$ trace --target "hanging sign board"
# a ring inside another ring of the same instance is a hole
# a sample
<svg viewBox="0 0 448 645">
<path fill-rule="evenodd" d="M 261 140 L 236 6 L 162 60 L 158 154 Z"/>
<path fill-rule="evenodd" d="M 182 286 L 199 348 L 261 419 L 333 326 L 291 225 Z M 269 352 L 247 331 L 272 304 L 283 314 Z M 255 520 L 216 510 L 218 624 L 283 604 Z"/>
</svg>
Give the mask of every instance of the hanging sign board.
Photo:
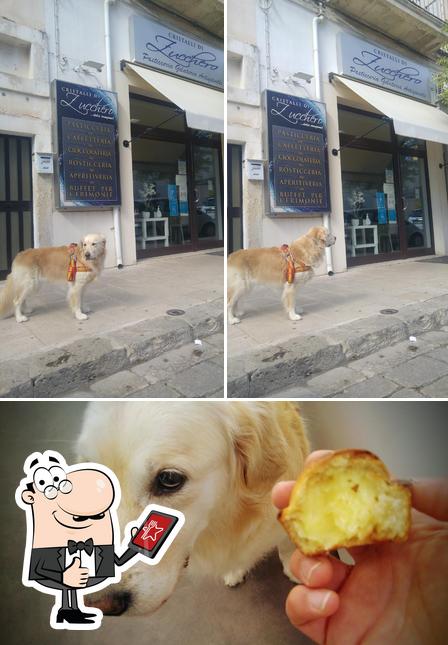
<svg viewBox="0 0 448 645">
<path fill-rule="evenodd" d="M 78 209 L 90 209 L 120 204 L 119 172 L 118 165 L 118 114 L 116 93 L 61 81 L 55 81 L 55 89 L 57 112 L 58 165 L 59 181 L 59 204 L 61 208 Z"/>
<path fill-rule="evenodd" d="M 412 60 L 382 46 L 376 45 L 346 33 L 340 32 L 339 37 L 339 73 L 357 80 L 371 84 L 421 100 L 431 102 L 432 94 L 431 89 L 434 70 L 418 64 Z"/>
<path fill-rule="evenodd" d="M 299 216 L 311 213 L 330 212 L 330 206 L 327 146 L 326 117 L 325 105 L 315 101 L 266 90 L 266 101 L 268 134 L 270 213 L 273 217 L 282 214 L 295 214 Z"/>
<path fill-rule="evenodd" d="M 157 70 L 222 90 L 224 85 L 224 55 L 223 48 L 217 47 L 184 31 L 165 26 L 154 20 L 133 15 L 130 19 L 131 60 Z"/>
</svg>

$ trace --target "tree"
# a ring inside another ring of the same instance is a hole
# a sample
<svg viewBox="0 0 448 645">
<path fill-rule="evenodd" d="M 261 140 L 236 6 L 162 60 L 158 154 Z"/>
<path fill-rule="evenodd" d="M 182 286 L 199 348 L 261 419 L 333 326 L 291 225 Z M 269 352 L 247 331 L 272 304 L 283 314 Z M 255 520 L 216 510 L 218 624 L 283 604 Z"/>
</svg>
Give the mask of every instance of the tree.
<svg viewBox="0 0 448 645">
<path fill-rule="evenodd" d="M 437 61 L 440 68 L 440 72 L 434 76 L 434 77 L 439 89 L 439 95 L 438 99 L 440 104 L 445 107 L 448 107 L 448 43 L 445 43 L 440 49 L 440 55 Z M 448 26 L 446 23 L 444 27 L 444 31 L 448 36 Z"/>
</svg>

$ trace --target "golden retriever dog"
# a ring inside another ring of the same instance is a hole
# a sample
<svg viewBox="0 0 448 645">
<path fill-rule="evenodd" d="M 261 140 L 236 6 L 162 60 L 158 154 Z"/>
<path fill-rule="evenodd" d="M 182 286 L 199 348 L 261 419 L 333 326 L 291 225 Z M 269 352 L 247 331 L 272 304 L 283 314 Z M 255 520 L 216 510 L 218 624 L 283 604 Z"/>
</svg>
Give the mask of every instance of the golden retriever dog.
<svg viewBox="0 0 448 645">
<path fill-rule="evenodd" d="M 240 322 L 240 318 L 236 313 L 236 309 L 239 299 L 255 285 L 270 285 L 283 287 L 282 302 L 290 320 L 295 321 L 300 320 L 301 316 L 295 311 L 295 296 L 296 288 L 311 279 L 314 274 L 313 268 L 317 267 L 323 260 L 325 252 L 325 248 L 333 245 L 337 239 L 325 227 L 320 226 L 311 228 L 306 235 L 301 236 L 285 249 L 281 247 L 274 247 L 239 250 L 231 254 L 228 259 L 227 287 L 228 315 L 229 324 L 235 324 Z M 288 265 L 294 267 L 288 281 Z"/>
<path fill-rule="evenodd" d="M 179 579 L 185 576 L 193 583 L 197 583 L 197 576 L 210 575 L 222 579 L 227 586 L 237 585 L 257 562 L 277 547 L 285 573 L 289 575 L 288 563 L 294 547 L 276 518 L 276 511 L 271 500 L 271 490 L 276 481 L 296 478 L 309 451 L 309 444 L 297 405 L 285 402 L 267 402 L 146 401 L 136 402 L 89 403 L 77 447 L 80 459 L 107 465 L 116 473 L 121 485 L 121 501 L 118 513 L 122 530 L 128 522 L 134 521 L 149 503 L 156 503 L 183 511 L 186 523 L 159 565 L 153 568 L 139 562 L 123 574 L 120 582 L 109 589 L 87 596 L 87 603 L 100 608 L 106 615 L 147 614 L 155 611 L 170 597 Z"/>
<path fill-rule="evenodd" d="M 67 282 L 69 270 L 71 264 L 72 280 L 68 282 L 69 286 L 67 297 L 70 308 L 77 320 L 84 320 L 89 317 L 82 311 L 82 298 L 85 287 L 101 273 L 104 264 L 106 240 L 101 234 L 88 234 L 77 244 L 55 247 L 28 249 L 17 254 L 13 262 L 11 272 L 8 276 L 5 287 L 0 293 L 0 316 L 5 316 L 14 311 L 17 322 L 25 322 L 29 319 L 23 312 L 26 304 L 26 300 L 37 288 L 41 280 L 46 280 L 52 282 Z"/>
</svg>

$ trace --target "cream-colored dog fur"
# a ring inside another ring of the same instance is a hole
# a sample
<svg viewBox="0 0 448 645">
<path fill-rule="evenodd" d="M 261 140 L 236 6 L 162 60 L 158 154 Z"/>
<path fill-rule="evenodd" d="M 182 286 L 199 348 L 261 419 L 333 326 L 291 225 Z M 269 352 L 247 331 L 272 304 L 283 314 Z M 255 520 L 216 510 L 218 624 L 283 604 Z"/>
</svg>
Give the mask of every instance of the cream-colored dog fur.
<svg viewBox="0 0 448 645">
<path fill-rule="evenodd" d="M 0 292 L 0 316 L 4 316 L 14 312 L 17 322 L 25 322 L 29 319 L 23 312 L 26 305 L 26 300 L 36 290 L 41 280 L 46 280 L 52 282 L 66 282 L 70 256 L 68 245 L 59 247 L 37 248 L 28 249 L 17 254 L 13 262 L 11 272 L 8 276 L 5 287 Z M 91 270 L 87 272 L 78 272 L 74 281 L 69 283 L 67 298 L 70 308 L 77 320 L 84 320 L 89 317 L 82 311 L 82 298 L 85 287 L 101 273 L 104 265 L 106 240 L 101 234 L 89 234 L 84 237 L 78 245 L 75 255 Z"/>
<path fill-rule="evenodd" d="M 236 313 L 237 304 L 241 297 L 257 284 L 276 286 L 283 286 L 282 302 L 291 321 L 301 320 L 301 316 L 295 311 L 295 297 L 297 287 L 311 279 L 314 274 L 313 268 L 317 267 L 323 260 L 325 252 L 325 248 L 334 244 L 337 239 L 324 227 L 312 227 L 307 234 L 300 237 L 290 244 L 290 249 L 296 261 L 301 261 L 311 269 L 297 273 L 292 285 L 285 281 L 284 273 L 285 269 L 285 262 L 278 247 L 260 248 L 239 250 L 231 254 L 228 259 L 227 287 L 228 317 L 229 324 L 235 324 L 240 322 L 240 315 Z"/>
<path fill-rule="evenodd" d="M 137 517 L 148 503 L 157 503 L 183 511 L 186 519 L 185 525 L 157 568 L 139 563 L 124 573 L 121 582 L 106 591 L 86 597 L 89 602 L 112 614 L 114 593 L 130 594 L 129 614 L 152 613 L 171 595 L 180 577 L 204 574 L 221 578 L 228 585 L 233 586 L 242 581 L 246 573 L 264 556 L 277 546 L 285 573 L 289 575 L 288 562 L 294 547 L 276 518 L 276 511 L 271 500 L 271 490 L 276 481 L 296 478 L 310 449 L 297 405 L 277 402 L 240 402 L 172 401 L 168 402 L 147 401 L 137 402 L 90 403 L 87 410 L 78 446 L 80 459 L 105 464 L 113 470 L 121 483 L 122 499 L 118 512 L 121 528 Z M 164 494 L 157 491 L 157 476 L 164 468 L 185 474 L 186 482 L 179 490 Z"/>
</svg>

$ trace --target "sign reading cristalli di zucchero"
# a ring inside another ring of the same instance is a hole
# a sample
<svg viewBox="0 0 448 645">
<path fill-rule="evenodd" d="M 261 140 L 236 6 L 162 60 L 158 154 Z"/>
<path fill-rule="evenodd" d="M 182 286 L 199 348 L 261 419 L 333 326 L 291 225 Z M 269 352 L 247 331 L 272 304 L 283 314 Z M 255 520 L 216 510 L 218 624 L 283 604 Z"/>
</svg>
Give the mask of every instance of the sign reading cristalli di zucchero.
<svg viewBox="0 0 448 645">
<path fill-rule="evenodd" d="M 120 195 L 118 161 L 117 97 L 115 93 L 96 88 L 55 80 L 55 93 L 57 109 L 59 208 L 84 209 L 111 206 L 120 204 Z"/>
<path fill-rule="evenodd" d="M 223 89 L 224 81 L 224 56 L 223 49 L 197 38 L 186 32 L 167 27 L 156 21 L 135 15 L 130 18 L 130 31 L 131 57 L 133 61 L 163 72 L 184 78 L 191 81 L 217 88 Z"/>
<path fill-rule="evenodd" d="M 266 101 L 268 134 L 270 215 L 275 216 L 282 214 L 303 215 L 313 212 L 330 212 L 330 206 L 325 105 L 316 101 L 266 90 Z"/>
<path fill-rule="evenodd" d="M 428 67 L 420 65 L 389 49 L 361 39 L 346 33 L 340 33 L 339 38 L 339 73 L 349 77 L 424 101 L 431 102 L 432 98 L 432 77 L 435 72 Z"/>
</svg>

